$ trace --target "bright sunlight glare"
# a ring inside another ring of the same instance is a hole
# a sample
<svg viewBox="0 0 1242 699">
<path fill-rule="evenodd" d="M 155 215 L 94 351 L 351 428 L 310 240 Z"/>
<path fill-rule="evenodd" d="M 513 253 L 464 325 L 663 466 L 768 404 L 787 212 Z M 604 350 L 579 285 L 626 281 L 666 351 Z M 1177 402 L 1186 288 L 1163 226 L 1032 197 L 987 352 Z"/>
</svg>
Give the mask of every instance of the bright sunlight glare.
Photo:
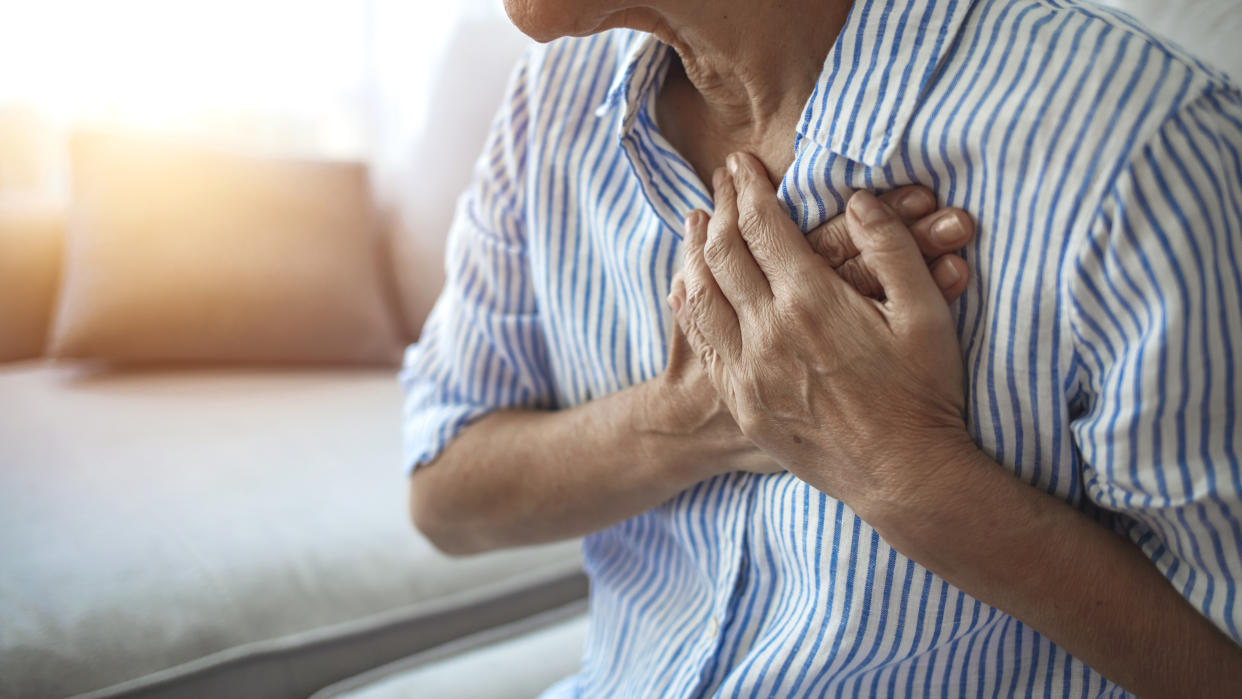
<svg viewBox="0 0 1242 699">
<path fill-rule="evenodd" d="M 363 90 L 367 68 L 368 3 L 355 0 L 214 0 L 210 2 L 142 0 L 3 0 L 0 4 L 0 103 L 26 103 L 55 118 L 108 118 L 139 126 L 155 126 L 243 107 L 248 111 L 268 114 L 301 111 L 331 111 Z"/>
</svg>

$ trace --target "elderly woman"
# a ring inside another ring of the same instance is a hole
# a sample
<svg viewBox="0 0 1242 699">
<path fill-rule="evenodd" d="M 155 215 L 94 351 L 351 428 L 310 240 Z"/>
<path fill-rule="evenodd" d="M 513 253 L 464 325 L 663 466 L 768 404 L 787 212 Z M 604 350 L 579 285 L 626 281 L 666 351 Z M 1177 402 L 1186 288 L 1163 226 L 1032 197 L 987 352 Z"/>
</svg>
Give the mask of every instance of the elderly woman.
<svg viewBox="0 0 1242 699">
<path fill-rule="evenodd" d="M 510 0 L 510 18 L 540 42 L 518 68 L 450 237 L 447 286 L 404 368 L 412 518 L 443 551 L 465 553 L 582 535 L 592 584 L 590 629 L 581 672 L 548 691 L 551 696 L 1125 696 L 1228 696 L 1242 687 L 1242 468 L 1237 394 L 1242 390 L 1242 179 L 1242 96 L 1226 80 L 1122 17 L 1075 2 L 942 0 Z"/>
</svg>

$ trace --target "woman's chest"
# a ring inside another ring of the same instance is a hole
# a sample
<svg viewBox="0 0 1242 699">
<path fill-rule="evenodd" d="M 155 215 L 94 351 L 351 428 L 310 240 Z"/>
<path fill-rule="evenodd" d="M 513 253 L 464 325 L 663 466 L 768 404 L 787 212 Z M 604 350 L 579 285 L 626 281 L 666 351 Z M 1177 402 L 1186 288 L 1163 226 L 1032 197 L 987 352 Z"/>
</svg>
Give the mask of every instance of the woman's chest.
<svg viewBox="0 0 1242 699">
<path fill-rule="evenodd" d="M 698 184 L 679 176 L 666 155 L 647 151 L 640 139 L 630 148 L 593 155 L 588 149 L 543 171 L 531 191 L 542 197 L 529 220 L 529 260 L 560 405 L 572 406 L 652 378 L 663 372 L 673 320 L 667 301 L 671 280 L 681 264 L 681 238 L 674 225 L 678 213 L 701 207 L 705 196 Z M 964 207 L 976 220 L 978 236 L 961 254 L 971 266 L 971 282 L 962 298 L 953 305 L 967 382 L 967 422 L 978 444 L 1027 480 L 1060 491 L 1066 484 L 1058 464 L 1073 462 L 1073 449 L 1066 433 L 1078 380 L 1062 290 L 1072 221 L 1056 219 L 1057 213 L 1032 215 L 1039 188 L 1019 186 L 987 196 L 988 183 L 959 171 L 955 188 L 936 192 L 942 203 Z M 804 145 L 778 193 L 793 217 L 806 231 L 836 215 L 857 186 L 882 190 L 903 184 L 894 172 L 853 165 L 824 150 Z M 946 168 L 934 166 L 913 180 L 931 182 Z"/>
<path fill-rule="evenodd" d="M 549 368 L 556 382 L 559 403 L 564 406 L 576 405 L 656 377 L 664 368 L 673 320 L 667 302 L 671 281 L 681 263 L 681 240 L 646 202 L 636 187 L 618 187 L 603 205 L 583 206 L 581 201 L 566 200 L 557 219 L 537 223 L 530 242 L 529 262 L 549 357 Z"/>
</svg>

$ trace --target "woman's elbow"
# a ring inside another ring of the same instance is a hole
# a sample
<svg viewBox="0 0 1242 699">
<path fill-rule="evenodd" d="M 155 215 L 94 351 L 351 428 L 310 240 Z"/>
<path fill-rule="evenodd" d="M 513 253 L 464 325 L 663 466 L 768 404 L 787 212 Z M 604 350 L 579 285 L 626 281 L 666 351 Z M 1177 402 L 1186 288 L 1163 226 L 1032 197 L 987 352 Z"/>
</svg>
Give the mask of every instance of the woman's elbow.
<svg viewBox="0 0 1242 699">
<path fill-rule="evenodd" d="M 446 506 L 449 499 L 437 492 L 436 483 L 420 470 L 409 477 L 409 516 L 414 527 L 432 546 L 445 555 L 456 557 L 468 556 L 484 552 L 490 549 L 470 533 L 473 528 L 463 508 Z"/>
</svg>

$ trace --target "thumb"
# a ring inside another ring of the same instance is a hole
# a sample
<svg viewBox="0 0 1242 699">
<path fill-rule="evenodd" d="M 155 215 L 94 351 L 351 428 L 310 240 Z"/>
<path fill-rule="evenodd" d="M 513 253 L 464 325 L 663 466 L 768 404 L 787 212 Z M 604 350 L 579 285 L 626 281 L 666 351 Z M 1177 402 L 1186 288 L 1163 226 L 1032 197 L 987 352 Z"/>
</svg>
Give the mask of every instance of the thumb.
<svg viewBox="0 0 1242 699">
<path fill-rule="evenodd" d="M 921 309 L 933 304 L 944 304 L 943 297 L 911 232 L 894 211 L 869 192 L 859 189 L 848 202 L 847 221 L 850 235 L 863 258 L 883 287 L 885 296 L 902 308 Z"/>
</svg>

